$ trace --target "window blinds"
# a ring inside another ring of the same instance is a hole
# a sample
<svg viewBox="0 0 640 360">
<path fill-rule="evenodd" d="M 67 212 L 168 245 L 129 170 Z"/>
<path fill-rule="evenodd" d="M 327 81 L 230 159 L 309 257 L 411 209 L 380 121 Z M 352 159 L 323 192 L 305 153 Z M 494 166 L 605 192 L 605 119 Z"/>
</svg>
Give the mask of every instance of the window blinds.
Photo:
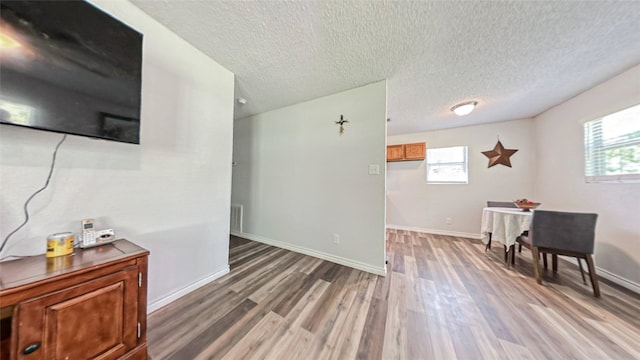
<svg viewBox="0 0 640 360">
<path fill-rule="evenodd" d="M 640 181 L 640 104 L 610 115 L 590 121 L 584 124 L 585 175 L 586 182 L 602 182 L 617 181 L 621 182 L 632 181 Z"/>
</svg>

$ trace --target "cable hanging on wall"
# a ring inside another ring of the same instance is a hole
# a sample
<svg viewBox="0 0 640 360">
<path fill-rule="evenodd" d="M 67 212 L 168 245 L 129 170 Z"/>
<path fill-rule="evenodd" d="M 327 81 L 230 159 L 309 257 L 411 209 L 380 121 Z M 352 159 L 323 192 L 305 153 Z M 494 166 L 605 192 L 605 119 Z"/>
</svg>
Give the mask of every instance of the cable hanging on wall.
<svg viewBox="0 0 640 360">
<path fill-rule="evenodd" d="M 44 186 L 39 189 L 32 194 L 26 201 L 23 207 L 25 219 L 19 226 L 7 235 L 0 246 L 0 253 L 1 253 L 11 237 L 14 234 L 27 224 L 29 220 L 28 206 L 31 200 L 38 194 L 43 191 L 47 188 L 49 184 L 55 167 L 57 152 L 61 145 L 66 139 L 67 136 L 66 133 L 58 143 L 53 153 L 52 160 L 47 178 Z M 11 257 L 10 255 L 6 257 Z"/>
</svg>

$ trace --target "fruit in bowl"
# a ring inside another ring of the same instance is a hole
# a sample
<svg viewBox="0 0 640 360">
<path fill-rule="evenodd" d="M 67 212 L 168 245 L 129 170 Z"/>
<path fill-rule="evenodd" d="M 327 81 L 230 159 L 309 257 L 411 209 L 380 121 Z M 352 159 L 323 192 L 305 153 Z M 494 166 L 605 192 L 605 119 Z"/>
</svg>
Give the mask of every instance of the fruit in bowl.
<svg viewBox="0 0 640 360">
<path fill-rule="evenodd" d="M 535 202 L 534 201 L 525 198 L 521 199 L 514 200 L 514 204 L 523 211 L 530 211 L 530 209 L 534 209 L 538 207 L 541 203 Z"/>
</svg>

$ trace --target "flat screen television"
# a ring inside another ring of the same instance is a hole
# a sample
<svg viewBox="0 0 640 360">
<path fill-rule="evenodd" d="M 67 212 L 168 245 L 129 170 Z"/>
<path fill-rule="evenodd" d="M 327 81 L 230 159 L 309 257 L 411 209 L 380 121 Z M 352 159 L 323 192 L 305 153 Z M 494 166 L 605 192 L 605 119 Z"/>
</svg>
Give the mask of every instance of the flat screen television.
<svg viewBox="0 0 640 360">
<path fill-rule="evenodd" d="M 142 35 L 131 28 L 85 1 L 9 1 L 1 0 L 0 6 L 0 123 L 135 144 L 140 144 L 140 122 L 142 47 Z"/>
</svg>

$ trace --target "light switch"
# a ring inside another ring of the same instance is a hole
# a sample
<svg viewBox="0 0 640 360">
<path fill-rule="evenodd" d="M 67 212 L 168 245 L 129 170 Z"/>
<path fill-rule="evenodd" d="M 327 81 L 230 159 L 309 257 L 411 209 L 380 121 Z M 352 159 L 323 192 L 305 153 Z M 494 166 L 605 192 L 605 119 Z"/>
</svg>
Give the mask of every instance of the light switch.
<svg viewBox="0 0 640 360">
<path fill-rule="evenodd" d="M 380 168 L 379 164 L 370 164 L 369 167 L 369 175 L 379 175 L 380 173 Z"/>
</svg>

